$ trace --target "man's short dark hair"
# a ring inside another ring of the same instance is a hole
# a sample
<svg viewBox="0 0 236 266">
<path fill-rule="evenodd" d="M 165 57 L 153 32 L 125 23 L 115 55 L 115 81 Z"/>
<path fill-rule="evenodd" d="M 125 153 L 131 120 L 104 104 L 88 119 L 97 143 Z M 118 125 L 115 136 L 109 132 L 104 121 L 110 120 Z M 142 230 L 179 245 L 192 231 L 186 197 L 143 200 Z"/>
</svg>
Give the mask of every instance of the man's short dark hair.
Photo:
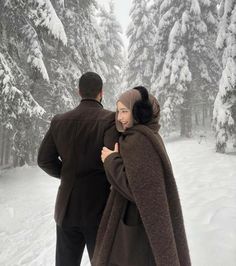
<svg viewBox="0 0 236 266">
<path fill-rule="evenodd" d="M 82 98 L 93 98 L 95 99 L 100 92 L 101 92 L 103 84 L 103 82 L 101 78 L 97 73 L 91 72 L 87 72 L 81 76 L 79 80 L 79 88 L 80 94 Z"/>
</svg>

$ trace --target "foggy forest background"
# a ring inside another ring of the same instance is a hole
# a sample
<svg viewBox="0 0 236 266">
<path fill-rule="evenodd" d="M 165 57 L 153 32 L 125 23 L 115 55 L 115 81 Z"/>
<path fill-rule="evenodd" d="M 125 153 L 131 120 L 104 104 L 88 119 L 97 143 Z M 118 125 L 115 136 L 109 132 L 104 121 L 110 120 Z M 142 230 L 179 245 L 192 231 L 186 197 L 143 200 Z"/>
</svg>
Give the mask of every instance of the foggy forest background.
<svg viewBox="0 0 236 266">
<path fill-rule="evenodd" d="M 215 135 L 215 151 L 223 153 L 227 152 L 227 145 L 236 145 L 236 0 L 132 0 L 130 12 L 130 23 L 126 31 L 129 43 L 126 51 L 122 38 L 122 29 L 114 13 L 114 2 L 110 3 L 109 9 L 105 9 L 96 0 L 0 0 L 0 166 L 17 166 L 36 161 L 38 147 L 53 116 L 71 109 L 79 104 L 78 88 L 78 79 L 85 71 L 94 71 L 100 74 L 104 81 L 104 107 L 115 110 L 115 103 L 119 93 L 138 85 L 143 85 L 158 98 L 161 106 L 161 133 L 166 136 L 176 131 L 181 136 L 189 138 L 211 129 Z"/>
</svg>

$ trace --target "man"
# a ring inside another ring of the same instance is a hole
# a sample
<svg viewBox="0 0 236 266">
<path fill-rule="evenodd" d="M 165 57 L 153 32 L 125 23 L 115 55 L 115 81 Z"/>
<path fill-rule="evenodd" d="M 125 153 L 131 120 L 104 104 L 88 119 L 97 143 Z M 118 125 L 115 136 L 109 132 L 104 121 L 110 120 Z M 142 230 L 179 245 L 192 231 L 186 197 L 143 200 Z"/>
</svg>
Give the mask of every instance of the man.
<svg viewBox="0 0 236 266">
<path fill-rule="evenodd" d="M 110 186 L 106 178 L 101 158 L 101 152 L 103 145 L 114 149 L 114 145 L 118 138 L 118 134 L 115 128 L 115 113 L 104 109 L 100 102 L 102 99 L 102 79 L 98 74 L 91 72 L 87 72 L 80 77 L 79 84 L 79 92 L 82 99 L 80 105 L 73 110 L 66 113 L 57 115 L 52 119 L 50 127 L 43 140 L 39 150 L 38 159 L 38 164 L 45 172 L 54 177 L 60 178 L 61 182 L 58 191 L 55 209 L 55 220 L 57 224 L 56 266 L 75 266 L 80 265 L 85 243 L 91 260 L 94 250 L 97 231 L 100 221 L 110 190 Z"/>
</svg>

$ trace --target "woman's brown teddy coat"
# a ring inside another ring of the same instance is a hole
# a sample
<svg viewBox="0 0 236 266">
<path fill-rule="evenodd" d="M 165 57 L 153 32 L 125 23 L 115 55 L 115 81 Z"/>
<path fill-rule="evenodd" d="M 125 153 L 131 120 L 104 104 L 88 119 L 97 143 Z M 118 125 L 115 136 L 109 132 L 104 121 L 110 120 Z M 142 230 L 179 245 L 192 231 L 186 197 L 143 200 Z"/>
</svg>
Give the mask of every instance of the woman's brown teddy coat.
<svg viewBox="0 0 236 266">
<path fill-rule="evenodd" d="M 132 193 L 132 196 L 140 214 L 146 233 L 148 237 L 156 265 L 161 266 L 189 266 L 191 265 L 180 201 L 170 161 L 161 137 L 156 131 L 155 135 L 149 127 L 142 125 L 136 125 L 124 132 L 120 140 L 120 154 L 122 158 L 129 187 Z M 114 189 L 112 189 L 103 216 L 98 233 L 95 251 L 92 261 L 92 266 L 108 266 L 113 243 L 117 227 L 119 223 L 124 206 L 126 205 L 127 199 Z M 115 154 L 112 154 L 106 159 L 104 164 L 106 171 L 110 170 L 106 168 L 111 164 Z"/>
</svg>

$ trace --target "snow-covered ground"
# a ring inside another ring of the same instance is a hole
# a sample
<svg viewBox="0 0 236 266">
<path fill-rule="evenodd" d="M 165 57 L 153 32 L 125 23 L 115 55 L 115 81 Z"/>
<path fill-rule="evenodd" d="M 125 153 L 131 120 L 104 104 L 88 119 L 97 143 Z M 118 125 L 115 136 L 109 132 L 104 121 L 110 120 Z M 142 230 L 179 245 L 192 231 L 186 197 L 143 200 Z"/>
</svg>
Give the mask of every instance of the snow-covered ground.
<svg viewBox="0 0 236 266">
<path fill-rule="evenodd" d="M 187 234 L 193 266 L 236 266 L 236 152 L 224 155 L 215 153 L 213 143 L 207 139 L 200 144 L 196 139 L 186 140 L 180 139 L 167 142 L 167 147 L 173 166 L 178 186 L 182 204 Z M 19 265 L 32 266 L 53 266 L 55 249 L 55 225 L 53 219 L 53 212 L 56 193 L 59 181 L 44 174 L 38 167 L 24 167 L 5 171 L 0 173 L 0 266 L 15 266 Z M 87 253 L 84 254 L 82 266 L 89 265 Z"/>
</svg>

